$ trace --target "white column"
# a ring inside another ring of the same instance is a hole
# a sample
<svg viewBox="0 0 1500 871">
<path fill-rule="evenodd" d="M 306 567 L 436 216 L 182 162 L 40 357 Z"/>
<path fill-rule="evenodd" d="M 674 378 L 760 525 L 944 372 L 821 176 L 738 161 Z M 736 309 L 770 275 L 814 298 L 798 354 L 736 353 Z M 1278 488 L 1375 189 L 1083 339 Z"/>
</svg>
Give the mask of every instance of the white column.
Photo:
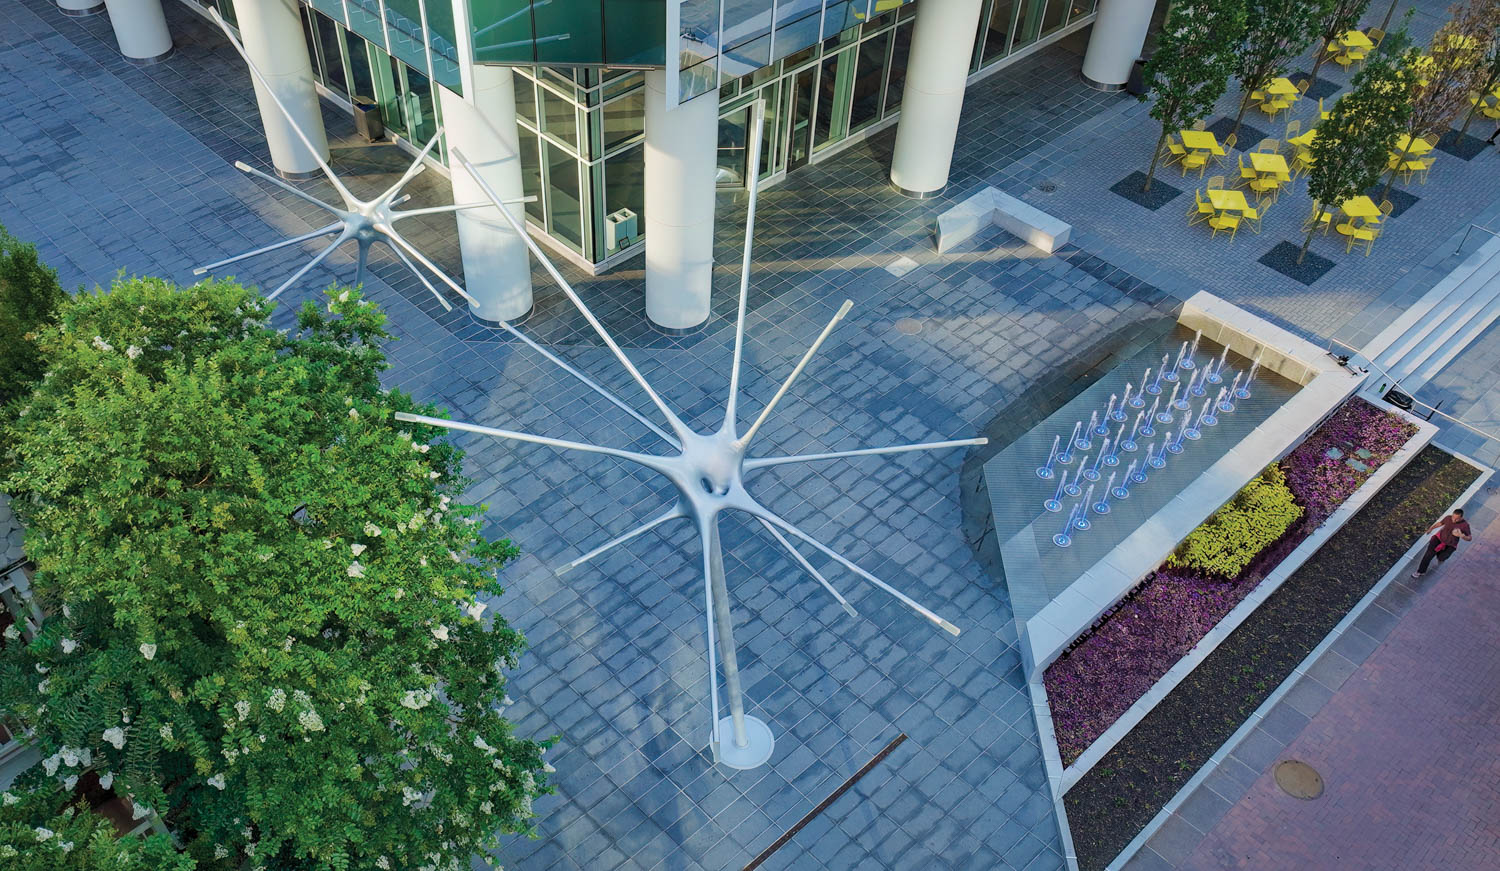
<svg viewBox="0 0 1500 871">
<path fill-rule="evenodd" d="M 104 11 L 105 7 L 103 0 L 57 0 L 58 9 L 65 15 L 76 17 L 92 15 Z"/>
<path fill-rule="evenodd" d="M 1141 52 L 1150 24 L 1156 0 L 1101 0 L 1082 67 L 1082 77 L 1085 83 L 1100 90 L 1111 91 L 1121 90 L 1127 82 L 1134 62 Z"/>
<path fill-rule="evenodd" d="M 442 115 L 449 149 L 458 148 L 501 199 L 518 199 L 524 196 L 515 108 L 514 75 L 509 67 L 474 65 L 473 78 L 468 101 L 444 87 L 439 88 Z M 533 301 L 529 255 L 524 241 L 510 226 L 496 208 L 459 211 L 456 216 L 466 289 L 478 301 L 470 307 L 476 316 L 491 321 L 519 319 L 531 310 Z M 454 203 L 483 202 L 487 198 L 465 168 L 453 161 L 450 166 Z M 512 216 L 524 227 L 525 206 L 519 203 L 508 207 Z"/>
<path fill-rule="evenodd" d="M 233 0 L 241 41 L 249 57 L 322 157 L 326 160 L 329 152 L 311 64 L 299 17 L 301 8 L 295 0 Z M 297 136 L 291 124 L 259 82 L 254 81 L 259 111 L 273 163 L 278 174 L 288 178 L 307 178 L 320 173 L 315 157 Z"/>
<path fill-rule="evenodd" d="M 703 324 L 709 316 L 711 298 L 718 117 L 717 90 L 673 107 L 667 104 L 665 72 L 656 70 L 646 72 L 645 165 L 644 223 L 646 248 L 646 308 L 648 317 L 659 326 L 673 330 L 686 330 Z"/>
<path fill-rule="evenodd" d="M 172 51 L 172 39 L 166 23 L 160 0 L 106 0 L 106 5 L 119 48 L 123 56 L 129 61 L 140 63 L 149 63 L 163 58 Z"/>
<path fill-rule="evenodd" d="M 930 0 L 919 5 L 911 45 L 891 169 L 891 183 L 901 193 L 915 197 L 935 196 L 946 186 L 960 118 L 967 76 L 983 0 Z"/>
</svg>

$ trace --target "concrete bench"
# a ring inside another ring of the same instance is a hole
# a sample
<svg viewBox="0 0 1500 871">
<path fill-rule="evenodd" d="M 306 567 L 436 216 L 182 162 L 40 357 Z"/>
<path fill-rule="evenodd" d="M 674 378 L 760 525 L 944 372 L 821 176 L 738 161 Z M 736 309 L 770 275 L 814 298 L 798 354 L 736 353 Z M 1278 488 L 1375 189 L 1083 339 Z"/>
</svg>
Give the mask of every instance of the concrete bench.
<svg viewBox="0 0 1500 871">
<path fill-rule="evenodd" d="M 988 187 L 939 215 L 935 222 L 938 253 L 946 253 L 993 222 L 1033 246 L 1049 254 L 1068 242 L 1071 234 L 1071 225 L 993 187 Z"/>
</svg>

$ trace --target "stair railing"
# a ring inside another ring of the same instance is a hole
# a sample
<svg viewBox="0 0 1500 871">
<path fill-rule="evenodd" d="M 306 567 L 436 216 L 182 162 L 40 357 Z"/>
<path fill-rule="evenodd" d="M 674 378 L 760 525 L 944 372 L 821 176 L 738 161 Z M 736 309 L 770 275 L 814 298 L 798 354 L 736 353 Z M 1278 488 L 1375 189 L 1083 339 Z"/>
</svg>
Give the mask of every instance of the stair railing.
<svg viewBox="0 0 1500 871">
<path fill-rule="evenodd" d="M 1437 405 L 1426 404 L 1414 396 L 1415 391 L 1408 390 L 1396 377 L 1357 349 L 1330 337 L 1326 349 L 1327 353 L 1343 366 L 1351 367 L 1357 357 L 1364 364 L 1382 374 L 1389 381 L 1389 387 L 1381 389 L 1382 397 L 1391 389 L 1398 389 L 1411 400 L 1414 405 L 1418 405 L 1427 410 L 1425 419 L 1431 421 L 1433 416 L 1441 417 L 1469 431 L 1489 440 L 1500 442 L 1500 435 L 1477 428 L 1462 420 L 1440 410 L 1441 399 Z M 1331 347 L 1336 344 L 1352 353 L 1346 356 L 1334 353 Z M 1364 372 L 1370 371 L 1365 367 Z M 1494 234 L 1499 238 L 1500 234 Z"/>
</svg>

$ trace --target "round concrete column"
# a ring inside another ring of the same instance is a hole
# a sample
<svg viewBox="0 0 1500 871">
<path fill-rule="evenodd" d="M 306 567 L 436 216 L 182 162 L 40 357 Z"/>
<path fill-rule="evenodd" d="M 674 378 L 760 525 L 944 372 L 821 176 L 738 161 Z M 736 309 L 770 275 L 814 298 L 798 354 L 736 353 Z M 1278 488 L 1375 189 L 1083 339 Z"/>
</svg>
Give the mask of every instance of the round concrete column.
<svg viewBox="0 0 1500 871">
<path fill-rule="evenodd" d="M 75 17 L 94 15 L 105 10 L 104 0 L 57 0 L 58 9 L 65 15 Z"/>
<path fill-rule="evenodd" d="M 251 60 L 322 157 L 328 159 L 328 147 L 311 64 L 299 17 L 300 8 L 296 0 L 233 0 L 241 41 Z M 275 169 L 281 176 L 291 179 L 310 178 L 320 173 L 318 162 L 257 79 L 254 84 L 264 132 Z"/>
<path fill-rule="evenodd" d="M 943 0 L 920 4 L 915 23 L 892 162 L 891 181 L 896 190 L 908 196 L 923 198 L 939 194 L 946 186 L 959 123 L 969 65 L 978 26 L 982 0 Z"/>
<path fill-rule="evenodd" d="M 671 108 L 666 103 L 665 73 L 658 70 L 646 72 L 645 163 L 644 219 L 646 254 L 646 308 L 649 319 L 666 330 L 687 330 L 703 324 L 709 316 L 711 299 L 718 118 L 717 90 Z"/>
<path fill-rule="evenodd" d="M 160 0 L 106 0 L 106 5 L 120 51 L 127 61 L 138 64 L 149 64 L 162 60 L 171 53 L 173 45 Z"/>
<path fill-rule="evenodd" d="M 1094 24 L 1082 67 L 1082 77 L 1085 83 L 1099 90 L 1116 91 L 1123 89 L 1128 80 L 1134 62 L 1141 52 L 1155 6 L 1155 0 L 1101 0 L 1097 19 Z"/>
<path fill-rule="evenodd" d="M 438 88 L 449 149 L 457 148 L 474 165 L 486 183 L 502 200 L 519 199 L 524 195 L 515 109 L 513 73 L 509 67 L 478 65 L 473 66 L 473 91 L 468 101 L 444 87 Z M 489 321 L 517 320 L 531 311 L 533 300 L 529 254 L 524 241 L 495 207 L 458 211 L 456 217 L 467 291 L 478 301 L 470 307 L 476 316 Z M 486 197 L 472 176 L 455 161 L 450 162 L 454 203 L 486 202 Z M 508 206 L 511 215 L 524 227 L 524 205 Z"/>
</svg>

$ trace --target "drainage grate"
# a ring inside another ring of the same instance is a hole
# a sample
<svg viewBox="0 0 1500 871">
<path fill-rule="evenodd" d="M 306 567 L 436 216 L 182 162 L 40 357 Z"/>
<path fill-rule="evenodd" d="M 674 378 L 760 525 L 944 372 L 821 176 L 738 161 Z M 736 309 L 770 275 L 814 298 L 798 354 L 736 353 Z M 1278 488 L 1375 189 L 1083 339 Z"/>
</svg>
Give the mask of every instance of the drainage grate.
<svg viewBox="0 0 1500 871">
<path fill-rule="evenodd" d="M 1304 800 L 1312 800 L 1320 797 L 1324 790 L 1324 784 L 1318 772 L 1306 763 L 1294 760 L 1284 760 L 1276 765 L 1273 772 L 1274 779 L 1280 788 L 1290 796 Z"/>
<path fill-rule="evenodd" d="M 822 813 L 864 776 L 907 739 L 906 733 L 900 733 L 882 750 L 832 793 L 744 867 L 743 871 L 754 871 L 814 819 Z"/>
<path fill-rule="evenodd" d="M 1056 181 L 1049 179 L 1041 182 L 1036 185 L 1037 190 L 1044 193 L 1051 193 L 1056 191 L 1059 185 Z"/>
</svg>

